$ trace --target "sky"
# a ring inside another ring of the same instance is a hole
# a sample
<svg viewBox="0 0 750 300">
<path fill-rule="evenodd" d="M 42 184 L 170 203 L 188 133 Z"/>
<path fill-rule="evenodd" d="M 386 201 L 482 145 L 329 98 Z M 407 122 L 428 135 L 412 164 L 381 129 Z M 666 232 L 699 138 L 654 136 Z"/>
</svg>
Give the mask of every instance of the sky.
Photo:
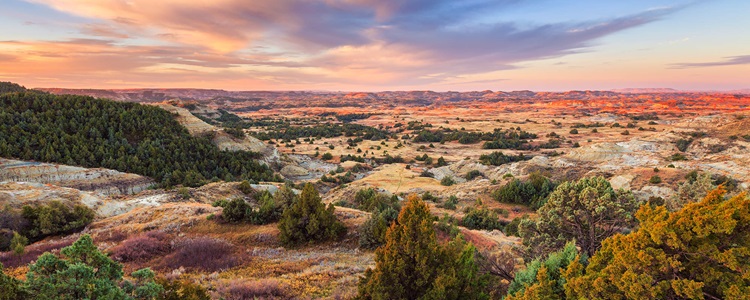
<svg viewBox="0 0 750 300">
<path fill-rule="evenodd" d="M 631 88 L 673 88 L 683 90 L 730 90 L 750 88 L 750 0 L 338 0 L 0 0 L 0 81 L 12 81 L 29 87 L 94 88 L 211 88 L 231 90 L 317 90 L 346 91 L 429 90 L 439 91 L 512 90 L 556 91 Z"/>
</svg>

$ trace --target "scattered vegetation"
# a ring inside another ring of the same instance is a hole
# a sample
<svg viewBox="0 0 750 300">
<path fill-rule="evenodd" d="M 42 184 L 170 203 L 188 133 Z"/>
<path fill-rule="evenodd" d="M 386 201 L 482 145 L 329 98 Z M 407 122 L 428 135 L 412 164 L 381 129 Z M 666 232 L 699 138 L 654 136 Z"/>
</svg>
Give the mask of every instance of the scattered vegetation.
<svg viewBox="0 0 750 300">
<path fill-rule="evenodd" d="M 257 162 L 258 154 L 245 151 L 221 151 L 211 141 L 211 136 L 194 137 L 174 119 L 170 113 L 160 108 L 153 106 L 67 95 L 60 96 L 31 92 L 0 94 L 0 156 L 88 167 L 102 167 L 149 176 L 166 186 L 179 185 L 198 186 L 214 178 L 227 180 L 242 179 L 257 181 L 279 180 L 268 167 Z"/>
<path fill-rule="evenodd" d="M 309 138 L 313 137 L 317 138 L 348 137 L 359 137 L 365 140 L 370 140 L 375 141 L 384 139 L 390 137 L 389 133 L 376 128 L 362 125 L 349 123 L 343 124 L 336 124 L 328 123 L 309 126 L 293 126 L 290 124 L 286 123 L 280 126 L 266 127 L 266 131 L 255 133 L 256 137 L 262 140 L 268 140 L 272 139 L 279 140 L 293 140 L 301 138 Z"/>
<path fill-rule="evenodd" d="M 525 156 L 521 153 L 516 156 L 506 156 L 501 152 L 497 151 L 489 154 L 482 154 L 479 159 L 482 164 L 489 165 L 498 166 L 509 163 L 521 161 L 528 160 L 532 158 L 531 156 Z"/>
<path fill-rule="evenodd" d="M 416 143 L 434 143 L 438 142 L 443 143 L 453 141 L 457 141 L 462 144 L 473 144 L 485 141 L 483 148 L 488 149 L 516 149 L 527 148 L 531 147 L 526 145 L 529 139 L 536 139 L 537 135 L 518 129 L 510 129 L 506 130 L 496 129 L 492 132 L 469 132 L 462 130 L 446 129 L 434 131 L 423 129 L 419 131 L 415 131 L 412 141 Z"/>
</svg>

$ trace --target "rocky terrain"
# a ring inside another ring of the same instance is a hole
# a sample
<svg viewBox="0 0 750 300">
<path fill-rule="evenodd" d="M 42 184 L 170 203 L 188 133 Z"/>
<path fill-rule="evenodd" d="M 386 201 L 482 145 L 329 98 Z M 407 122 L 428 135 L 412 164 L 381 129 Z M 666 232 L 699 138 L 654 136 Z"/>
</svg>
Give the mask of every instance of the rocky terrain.
<svg viewBox="0 0 750 300">
<path fill-rule="evenodd" d="M 265 190 L 274 194 L 282 183 L 251 183 L 252 193 L 241 190 L 239 182 L 212 182 L 197 188 L 178 187 L 170 189 L 155 188 L 153 179 L 116 171 L 0 158 L 0 202 L 14 208 L 57 200 L 70 204 L 82 204 L 96 211 L 95 221 L 77 234 L 50 237 L 27 247 L 33 253 L 34 249 L 58 249 L 83 234 L 91 234 L 104 251 L 116 251 L 118 246 L 147 232 L 160 232 L 165 242 L 172 244 L 206 238 L 228 244 L 226 267 L 212 269 L 175 267 L 167 257 L 124 263 L 127 272 L 147 265 L 169 278 L 197 283 L 215 293 L 239 282 L 277 286 L 287 298 L 353 298 L 358 281 L 367 268 L 373 266 L 374 251 L 360 248 L 358 229 L 372 214 L 350 207 L 358 191 L 369 188 L 404 200 L 409 194 L 430 195 L 435 199 L 426 201 L 433 216 L 460 219 L 478 206 L 499 212 L 499 220 L 505 225 L 522 216 L 535 217 L 535 210 L 525 205 L 496 202 L 490 194 L 513 179 L 524 179 L 536 171 L 558 182 L 596 175 L 604 176 L 614 187 L 633 191 L 637 199 L 670 198 L 693 169 L 730 178 L 742 189 L 750 189 L 750 122 L 748 115 L 749 96 L 665 91 L 645 93 L 576 91 L 567 93 L 501 92 L 442 93 L 424 92 L 346 93 L 281 92 L 229 92 L 214 90 L 152 90 L 147 100 L 145 91 L 75 91 L 54 89 L 49 92 L 103 95 L 119 100 L 146 102 L 169 111 L 193 136 L 209 136 L 221 150 L 257 152 L 274 171 L 296 184 L 312 182 L 322 194 L 323 202 L 337 205 L 335 213 L 349 231 L 341 240 L 292 248 L 282 247 L 276 224 L 258 225 L 216 222 L 223 209 L 212 205 L 215 201 L 242 198 L 259 207 L 250 195 Z M 313 126 L 322 122 L 345 123 L 330 117 L 354 113 L 365 114 L 351 123 L 381 129 L 395 136 L 376 140 L 348 141 L 352 136 L 315 137 L 307 140 L 257 139 L 254 135 L 273 129 L 259 125 L 245 128 L 242 139 L 226 132 L 220 123 L 209 123 L 223 115 L 218 109 L 227 109 L 251 121 L 266 118 L 287 122 L 293 126 Z M 430 130 L 446 129 L 478 133 L 518 127 L 539 136 L 529 143 L 537 146 L 553 138 L 562 142 L 551 149 L 483 149 L 480 143 L 441 142 L 419 143 L 404 137 L 418 130 L 400 130 L 410 122 L 431 125 Z M 520 245 L 520 239 L 497 230 L 473 230 L 459 225 L 459 232 L 482 251 L 490 252 Z M 481 156 L 499 151 L 511 156 L 523 153 L 531 159 L 494 166 L 480 161 Z M 361 162 L 342 160 L 343 155 L 370 155 Z M 403 158 L 400 162 L 379 163 L 385 155 Z M 8 271 L 19 276 L 26 272 L 23 266 Z M 453 197 L 456 206 L 448 209 L 444 203 Z M 347 181 L 323 179 L 351 175 Z M 414 159 L 427 154 L 433 162 Z M 443 166 L 435 165 L 438 158 L 446 160 Z M 188 110 L 185 104 L 199 104 Z"/>
<path fill-rule="evenodd" d="M 124 173 L 107 169 L 90 169 L 63 165 L 5 159 L 0 158 L 0 182 L 25 182 L 47 184 L 76 189 L 106 196 L 126 194 L 135 194 L 145 190 L 155 183 L 150 179 L 140 175 Z"/>
</svg>

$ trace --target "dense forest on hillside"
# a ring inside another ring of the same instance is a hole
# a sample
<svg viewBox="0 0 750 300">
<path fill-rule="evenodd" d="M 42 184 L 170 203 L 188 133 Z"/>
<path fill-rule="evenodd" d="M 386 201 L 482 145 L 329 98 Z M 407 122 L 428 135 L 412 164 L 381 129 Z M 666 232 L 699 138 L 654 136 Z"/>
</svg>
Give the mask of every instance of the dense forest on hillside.
<svg viewBox="0 0 750 300">
<path fill-rule="evenodd" d="M 16 92 L 22 92 L 26 90 L 25 87 L 19 85 L 14 83 L 8 82 L 0 82 L 0 94 Z"/>
<path fill-rule="evenodd" d="M 102 167 L 149 176 L 166 186 L 180 184 L 196 186 L 213 179 L 263 181 L 278 179 L 268 167 L 257 162 L 258 154 L 244 151 L 231 152 L 219 150 L 211 141 L 210 136 L 194 137 L 174 119 L 170 113 L 157 107 L 70 95 L 59 96 L 28 91 L 0 94 L 0 156 L 88 167 Z"/>
</svg>

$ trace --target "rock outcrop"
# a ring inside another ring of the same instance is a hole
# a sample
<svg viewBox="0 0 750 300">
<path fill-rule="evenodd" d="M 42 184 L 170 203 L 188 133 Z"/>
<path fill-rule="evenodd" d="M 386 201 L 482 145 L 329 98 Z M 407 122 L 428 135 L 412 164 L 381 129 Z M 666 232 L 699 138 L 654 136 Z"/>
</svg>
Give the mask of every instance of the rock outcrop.
<svg viewBox="0 0 750 300">
<path fill-rule="evenodd" d="M 151 179 L 137 174 L 124 173 L 112 169 L 95 168 L 91 169 L 64 165 L 5 159 L 0 159 L 0 181 L 13 182 L 29 182 L 54 185 L 92 192 L 102 195 L 134 194 L 145 190 L 155 182 Z"/>
</svg>

